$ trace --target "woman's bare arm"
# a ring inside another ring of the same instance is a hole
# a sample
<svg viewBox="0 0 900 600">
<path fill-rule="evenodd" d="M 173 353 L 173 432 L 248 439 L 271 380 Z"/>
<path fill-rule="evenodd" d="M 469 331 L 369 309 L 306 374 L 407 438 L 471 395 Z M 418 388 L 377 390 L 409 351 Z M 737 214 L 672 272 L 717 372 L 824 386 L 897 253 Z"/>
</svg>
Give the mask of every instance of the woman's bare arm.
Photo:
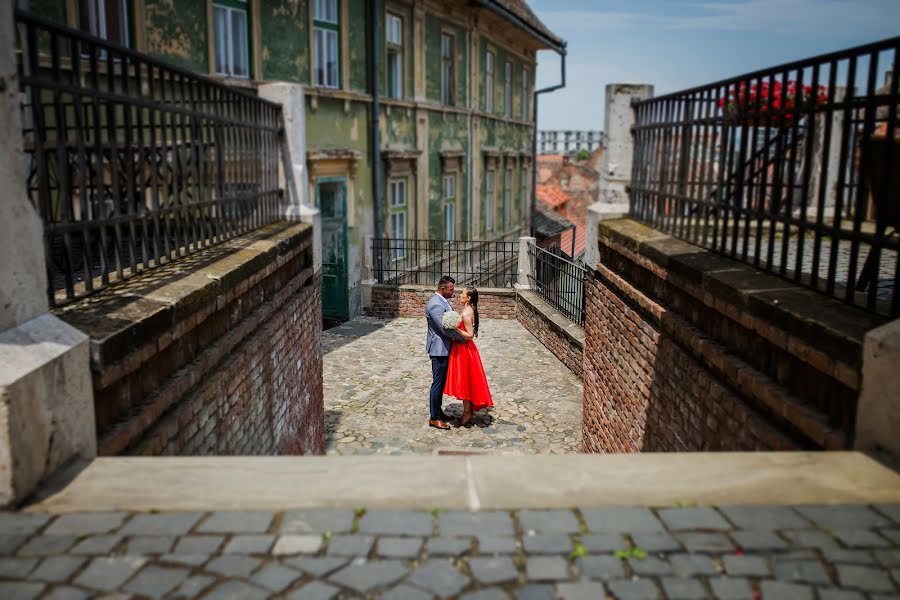
<svg viewBox="0 0 900 600">
<path fill-rule="evenodd" d="M 462 316 L 464 326 L 457 328 L 458 333 L 467 341 L 468 341 L 474 338 L 474 314 L 472 310 L 464 310 Z"/>
</svg>

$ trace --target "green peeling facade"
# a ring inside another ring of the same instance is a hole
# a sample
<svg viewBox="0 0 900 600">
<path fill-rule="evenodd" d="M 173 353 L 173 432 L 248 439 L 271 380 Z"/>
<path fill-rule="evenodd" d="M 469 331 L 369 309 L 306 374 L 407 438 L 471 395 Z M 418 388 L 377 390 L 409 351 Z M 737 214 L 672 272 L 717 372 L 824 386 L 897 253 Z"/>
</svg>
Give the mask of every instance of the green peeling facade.
<svg viewBox="0 0 900 600">
<path fill-rule="evenodd" d="M 379 125 L 381 156 L 371 157 L 371 86 L 368 80 L 367 0 L 338 0 L 338 80 L 336 88 L 315 85 L 313 0 L 221 0 L 223 6 L 246 8 L 250 78 L 227 78 L 215 73 L 213 2 L 206 0 L 117 0 L 126 2 L 130 48 L 250 90 L 263 83 L 286 82 L 304 85 L 310 203 L 334 200 L 335 185 L 345 192 L 345 205 L 329 212 L 343 242 L 336 250 L 342 263 L 338 276 L 339 298 L 325 298 L 325 315 L 339 320 L 359 315 L 364 281 L 371 275 L 366 270 L 367 242 L 376 235 L 375 218 L 379 218 L 382 238 L 446 239 L 448 233 L 458 240 L 515 239 L 529 231 L 533 120 L 532 98 L 537 52 L 550 47 L 526 29 L 482 7 L 463 0 L 377 0 L 380 22 L 377 33 L 382 54 L 376 62 L 381 106 Z M 386 26 L 388 14 L 401 19 L 401 97 L 389 98 Z M 76 26 L 78 0 L 29 0 L 31 11 Z M 377 159 L 382 165 L 382 214 L 374 215 L 373 164 Z M 452 36 L 452 88 L 448 97 L 443 36 Z M 406 199 L 402 206 L 392 206 L 392 183 L 405 181 Z M 493 55 L 493 87 L 488 90 L 487 55 Z M 453 197 L 446 197 L 446 177 L 453 178 Z M 404 213 L 400 229 L 397 213 Z"/>
</svg>

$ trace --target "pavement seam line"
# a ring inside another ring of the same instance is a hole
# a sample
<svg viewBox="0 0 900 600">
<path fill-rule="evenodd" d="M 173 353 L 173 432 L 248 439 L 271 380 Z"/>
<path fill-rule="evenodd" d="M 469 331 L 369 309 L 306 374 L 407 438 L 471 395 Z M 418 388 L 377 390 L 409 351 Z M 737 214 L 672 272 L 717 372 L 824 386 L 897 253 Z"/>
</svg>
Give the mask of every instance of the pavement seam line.
<svg viewBox="0 0 900 600">
<path fill-rule="evenodd" d="M 466 460 L 466 469 L 468 493 L 470 510 L 475 511 L 479 511 L 481 506 L 474 480 L 473 468 L 472 467 L 471 458 L 467 457 Z"/>
</svg>

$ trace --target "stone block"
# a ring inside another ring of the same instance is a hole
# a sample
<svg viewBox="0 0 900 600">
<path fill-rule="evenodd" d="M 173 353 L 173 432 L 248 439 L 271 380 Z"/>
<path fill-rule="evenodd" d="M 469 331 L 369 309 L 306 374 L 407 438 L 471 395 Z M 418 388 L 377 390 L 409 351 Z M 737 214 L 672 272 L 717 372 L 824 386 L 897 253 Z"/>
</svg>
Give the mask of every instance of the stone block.
<svg viewBox="0 0 900 600">
<path fill-rule="evenodd" d="M 406 581 L 410 584 L 427 591 L 441 598 L 453 597 L 470 584 L 470 578 L 456 569 L 448 560 L 433 559 L 427 561 L 414 572 Z"/>
<path fill-rule="evenodd" d="M 518 572 L 510 557 L 493 557 L 491 558 L 471 558 L 469 561 L 470 570 L 474 578 L 484 584 L 492 585 L 516 580 L 518 577 Z"/>
<path fill-rule="evenodd" d="M 362 594 L 368 594 L 395 582 L 408 575 L 409 569 L 401 561 L 375 561 L 364 563 L 358 563 L 354 562 L 331 575 L 328 580 L 352 589 Z"/>
</svg>

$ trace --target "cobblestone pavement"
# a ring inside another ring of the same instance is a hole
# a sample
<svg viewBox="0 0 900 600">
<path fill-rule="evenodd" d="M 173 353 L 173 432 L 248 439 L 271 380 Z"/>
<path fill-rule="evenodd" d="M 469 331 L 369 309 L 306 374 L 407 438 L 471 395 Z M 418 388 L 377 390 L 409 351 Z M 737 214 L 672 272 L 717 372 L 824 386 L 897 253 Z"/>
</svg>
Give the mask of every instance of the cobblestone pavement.
<svg viewBox="0 0 900 600">
<path fill-rule="evenodd" d="M 383 454 L 428 453 L 457 450 L 503 452 L 525 454 L 578 452 L 580 447 L 582 382 L 515 320 L 482 320 L 477 344 L 484 363 L 495 406 L 478 413 L 475 426 L 442 431 L 427 426 L 428 412 L 427 396 L 431 383 L 430 361 L 424 351 L 425 319 L 402 318 L 390 320 L 359 318 L 323 333 L 325 404 L 326 414 L 326 445 L 328 454 Z M 444 409 L 449 415 L 459 417 L 462 413 L 462 403 L 445 396 Z"/>
<path fill-rule="evenodd" d="M 394 512 L 341 509 L 271 512 L 161 513 L 77 513 L 54 517 L 42 514 L 0 513 L 0 598 L 158 598 L 162 597 L 339 599 L 343 598 L 505 600 L 655 599 L 882 600 L 897 598 L 900 587 L 900 504 L 889 505 L 773 506 L 752 507 L 586 508 L 575 510 L 492 512 Z"/>
</svg>

